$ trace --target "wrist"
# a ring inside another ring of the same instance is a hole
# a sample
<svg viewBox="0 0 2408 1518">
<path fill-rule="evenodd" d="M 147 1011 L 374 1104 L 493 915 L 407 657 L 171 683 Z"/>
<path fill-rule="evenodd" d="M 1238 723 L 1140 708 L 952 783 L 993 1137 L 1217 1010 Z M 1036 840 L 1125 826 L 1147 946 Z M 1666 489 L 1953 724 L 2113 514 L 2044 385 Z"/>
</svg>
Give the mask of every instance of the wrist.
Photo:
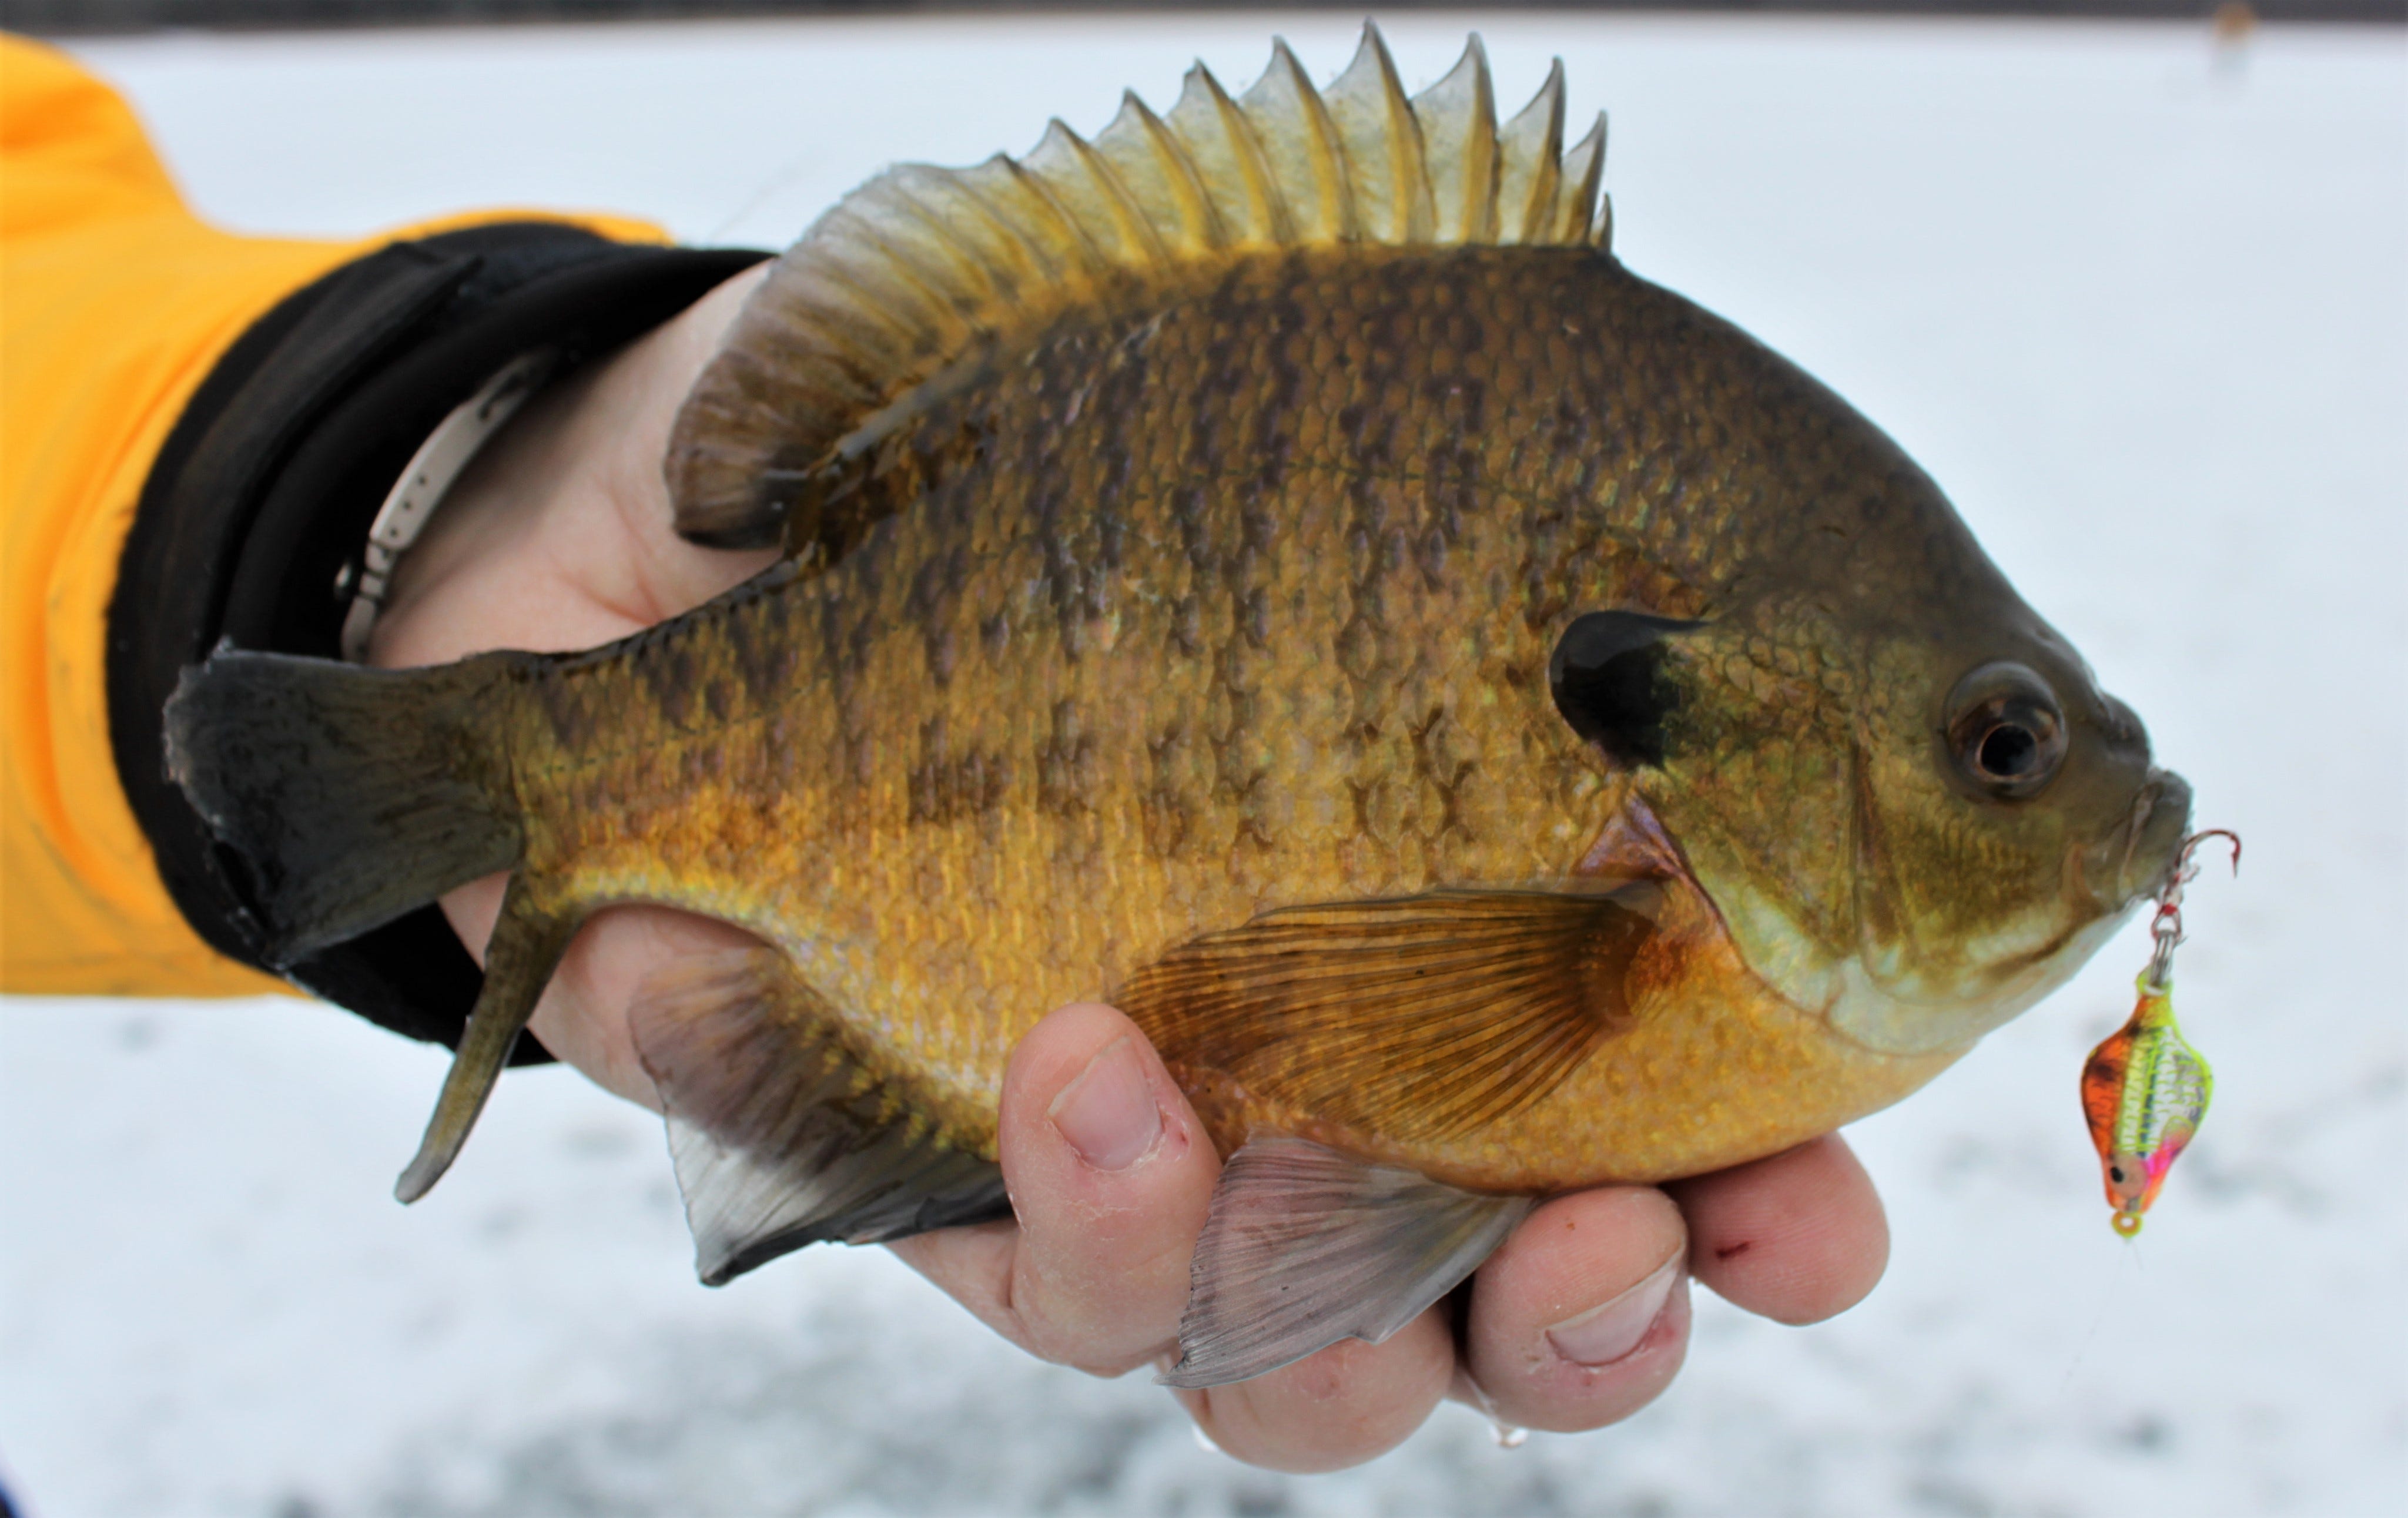
<svg viewBox="0 0 2408 1518">
<path fill-rule="evenodd" d="M 599 347 L 654 325 L 756 255 L 621 246 L 563 223 L 513 223 L 389 246 L 292 295 L 229 349 L 193 397 L 152 465 L 122 555 L 108 621 L 107 680 L 110 737 L 120 780 L 170 895 L 196 932 L 222 953 L 285 977 L 413 1037 L 455 1039 L 479 976 L 435 912 L 414 913 L 346 945 L 290 966 L 268 965 L 247 891 L 164 770 L 161 711 L 181 671 L 225 639 L 249 648 L 334 657 L 347 604 L 333 594 L 336 570 L 365 540 L 369 522 L 408 459 L 441 418 L 506 362 L 546 337 Z"/>
<path fill-rule="evenodd" d="M 565 652 L 598 646 L 690 609 L 755 572 L 775 555 L 701 548 L 675 537 L 661 461 L 677 412 L 760 273 L 752 270 L 727 279 L 682 311 L 619 349 L 553 380 L 495 431 L 463 470 L 394 568 L 366 651 L 366 662 L 386 667 L 439 664 L 496 648 Z"/>
<path fill-rule="evenodd" d="M 347 662 L 365 663 L 374 628 L 390 597 L 395 570 L 460 479 L 493 439 L 559 369 L 560 351 L 547 345 L 514 358 L 437 423 L 406 465 L 373 519 L 365 543 L 336 575 L 337 599 L 350 596 L 339 635 L 340 654 Z"/>
</svg>

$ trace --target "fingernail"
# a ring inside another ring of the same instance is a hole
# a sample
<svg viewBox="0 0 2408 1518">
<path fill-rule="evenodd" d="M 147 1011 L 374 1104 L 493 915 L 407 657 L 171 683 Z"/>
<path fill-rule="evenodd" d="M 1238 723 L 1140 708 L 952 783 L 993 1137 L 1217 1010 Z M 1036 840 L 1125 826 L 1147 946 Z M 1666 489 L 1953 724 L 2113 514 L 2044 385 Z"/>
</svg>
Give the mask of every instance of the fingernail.
<svg viewBox="0 0 2408 1518">
<path fill-rule="evenodd" d="M 1546 1330 L 1546 1337 L 1556 1353 L 1575 1364 L 1598 1368 L 1618 1361 L 1638 1347 L 1662 1311 L 1684 1269 L 1684 1258 L 1677 1254 L 1651 1275 L 1607 1302 Z"/>
<path fill-rule="evenodd" d="M 1059 1134 L 1090 1167 L 1106 1171 L 1123 1171 L 1151 1150 L 1161 1132 L 1161 1117 L 1142 1061 L 1125 1035 L 1091 1058 L 1084 1069 L 1055 1097 L 1048 1115 Z"/>
</svg>

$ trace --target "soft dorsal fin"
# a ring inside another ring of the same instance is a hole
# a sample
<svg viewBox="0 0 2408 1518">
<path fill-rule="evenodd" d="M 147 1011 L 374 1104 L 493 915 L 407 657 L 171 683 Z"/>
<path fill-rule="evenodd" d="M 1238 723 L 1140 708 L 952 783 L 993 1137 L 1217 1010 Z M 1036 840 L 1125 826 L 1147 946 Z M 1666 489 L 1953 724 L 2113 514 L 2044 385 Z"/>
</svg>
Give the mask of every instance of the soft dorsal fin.
<svg viewBox="0 0 2408 1518">
<path fill-rule="evenodd" d="M 749 302 L 681 413 L 666 463 L 680 531 L 702 543 L 838 551 L 852 537 L 844 464 L 883 433 L 899 405 L 942 371 L 1068 308 L 1254 252 L 1334 244 L 1607 246 L 1611 215 L 1599 200 L 1604 121 L 1567 153 L 1560 61 L 1528 107 L 1499 131 L 1485 55 L 1476 35 L 1446 78 L 1411 100 L 1377 29 L 1367 23 L 1356 58 L 1327 91 L 1316 91 L 1284 42 L 1275 42 L 1269 68 L 1236 100 L 1198 64 L 1167 116 L 1128 94 L 1116 119 L 1090 143 L 1056 120 L 1025 160 L 998 155 L 971 169 L 896 166 L 852 193 L 783 255 Z"/>
</svg>

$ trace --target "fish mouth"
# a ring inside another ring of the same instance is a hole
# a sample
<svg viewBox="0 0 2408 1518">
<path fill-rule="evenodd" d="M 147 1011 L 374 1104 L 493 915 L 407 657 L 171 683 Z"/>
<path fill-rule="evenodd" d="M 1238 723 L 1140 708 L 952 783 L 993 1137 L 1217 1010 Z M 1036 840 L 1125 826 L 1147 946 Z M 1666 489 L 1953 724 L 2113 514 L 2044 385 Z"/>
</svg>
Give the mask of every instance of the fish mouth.
<svg viewBox="0 0 2408 1518">
<path fill-rule="evenodd" d="M 2080 878 L 2101 911 L 2117 915 L 2139 900 L 2158 895 L 2176 868 L 2183 844 L 2190 831 L 2192 789 L 2183 778 L 2171 771 L 2154 767 L 2135 795 L 2130 809 L 2098 845 L 2076 855 Z"/>
<path fill-rule="evenodd" d="M 2153 767 L 2128 810 L 2097 844 L 2073 850 L 2067 860 L 2067 898 L 2073 908 L 2062 928 L 2041 944 L 2000 962 L 1995 969 L 2009 976 L 2039 969 L 2063 953 L 2079 938 L 2097 934 L 2099 924 L 2119 924 L 2135 904 L 2159 895 L 2176 868 L 2184 842 L 2188 838 L 2192 791 L 2186 780 L 2172 771 Z"/>
</svg>

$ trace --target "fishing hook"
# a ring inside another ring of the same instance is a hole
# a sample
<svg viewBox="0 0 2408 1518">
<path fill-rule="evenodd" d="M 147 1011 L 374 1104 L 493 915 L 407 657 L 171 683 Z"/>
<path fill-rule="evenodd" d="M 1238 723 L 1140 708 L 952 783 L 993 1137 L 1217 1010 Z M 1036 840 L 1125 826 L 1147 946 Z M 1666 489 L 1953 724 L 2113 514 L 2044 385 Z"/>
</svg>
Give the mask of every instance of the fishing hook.
<svg viewBox="0 0 2408 1518">
<path fill-rule="evenodd" d="M 2242 838 L 2230 829 L 2212 828 L 2184 838 L 2157 898 L 2157 906 L 2149 929 L 2156 943 L 2147 973 L 2152 985 L 2168 986 L 2173 950 L 2185 938 L 2181 909 L 2185 888 L 2200 872 L 2200 866 L 2193 862 L 2193 854 L 2206 840 L 2221 837 L 2231 845 L 2231 867 L 2236 877 L 2243 849 Z"/>
</svg>

